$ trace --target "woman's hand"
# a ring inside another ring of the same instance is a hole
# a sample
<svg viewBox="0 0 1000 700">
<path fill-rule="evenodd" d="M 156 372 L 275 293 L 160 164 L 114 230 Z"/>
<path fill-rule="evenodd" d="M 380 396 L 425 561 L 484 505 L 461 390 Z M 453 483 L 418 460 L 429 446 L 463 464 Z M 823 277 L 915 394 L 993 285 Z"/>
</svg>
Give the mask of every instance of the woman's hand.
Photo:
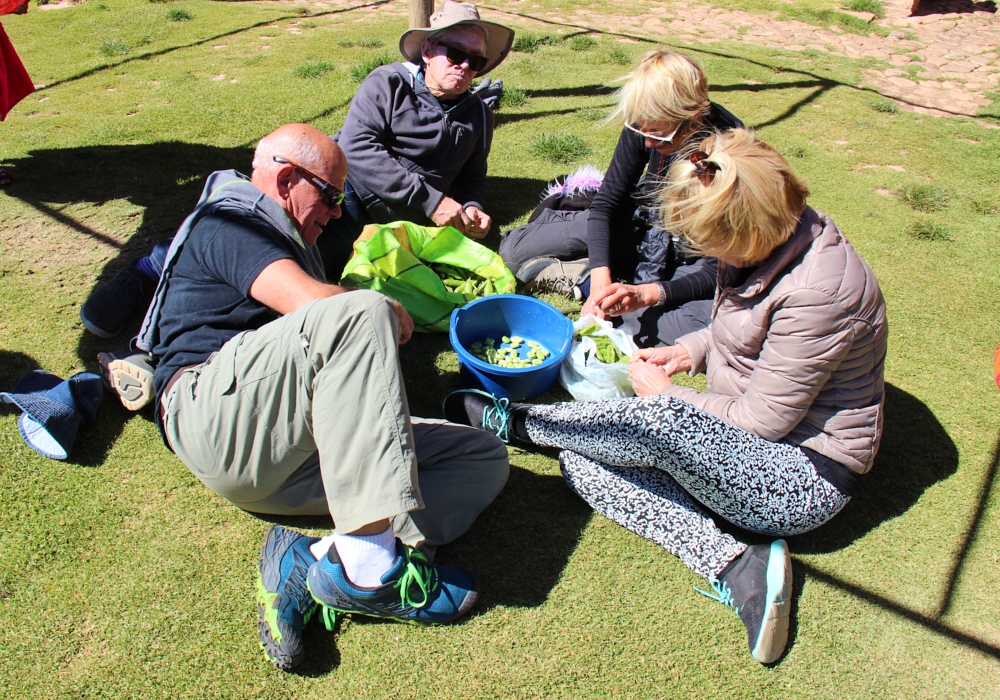
<svg viewBox="0 0 1000 700">
<path fill-rule="evenodd" d="M 679 345 L 658 348 L 648 348 L 638 349 L 632 353 L 629 366 L 630 378 L 637 397 L 660 394 L 668 386 L 674 385 L 670 377 L 678 372 L 690 370 L 691 366 L 690 356 L 684 347 Z"/>
<path fill-rule="evenodd" d="M 606 315 L 597 302 L 599 299 L 603 298 L 603 292 L 612 282 L 610 267 L 596 267 L 591 269 L 590 278 L 590 295 L 581 310 L 581 317 L 591 315 L 596 317 L 601 320 L 606 320 Z"/>
<path fill-rule="evenodd" d="M 668 376 L 691 369 L 691 359 L 686 349 L 679 345 L 656 348 L 641 348 L 633 352 L 630 359 L 630 373 L 632 369 L 631 364 L 645 363 L 662 368 Z"/>
<path fill-rule="evenodd" d="M 630 380 L 637 396 L 641 397 L 659 394 L 668 386 L 674 384 L 663 367 L 649 362 L 639 360 L 629 363 Z"/>
<path fill-rule="evenodd" d="M 609 316 L 617 316 L 649 306 L 659 300 L 659 289 L 657 284 L 632 285 L 619 283 L 613 283 L 594 291 L 592 282 L 592 290 L 591 295 L 581 312 L 581 315 L 591 314 L 603 319 Z"/>
<path fill-rule="evenodd" d="M 659 289 L 657 284 L 629 285 L 631 284 L 614 283 L 603 289 L 600 298 L 595 300 L 592 294 L 591 299 L 606 315 L 617 316 L 649 306 L 659 300 Z"/>
</svg>

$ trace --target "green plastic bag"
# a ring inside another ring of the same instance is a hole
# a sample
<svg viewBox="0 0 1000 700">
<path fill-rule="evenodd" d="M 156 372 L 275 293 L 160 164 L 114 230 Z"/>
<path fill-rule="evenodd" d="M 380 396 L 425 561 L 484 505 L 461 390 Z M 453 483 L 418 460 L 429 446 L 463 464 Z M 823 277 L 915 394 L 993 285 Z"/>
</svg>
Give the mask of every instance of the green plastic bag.
<svg viewBox="0 0 1000 700">
<path fill-rule="evenodd" d="M 439 263 L 474 272 L 478 276 L 491 280 L 497 293 L 515 293 L 516 279 L 497 253 L 469 239 L 453 227 L 425 227 L 409 222 L 399 221 L 387 224 L 373 224 L 365 227 L 354 246 L 354 254 L 344 268 L 340 284 L 378 291 L 397 300 L 413 318 L 416 330 L 424 332 L 446 332 L 449 327 L 451 311 L 467 303 L 467 296 L 448 291 L 439 277 L 427 264 Z"/>
</svg>

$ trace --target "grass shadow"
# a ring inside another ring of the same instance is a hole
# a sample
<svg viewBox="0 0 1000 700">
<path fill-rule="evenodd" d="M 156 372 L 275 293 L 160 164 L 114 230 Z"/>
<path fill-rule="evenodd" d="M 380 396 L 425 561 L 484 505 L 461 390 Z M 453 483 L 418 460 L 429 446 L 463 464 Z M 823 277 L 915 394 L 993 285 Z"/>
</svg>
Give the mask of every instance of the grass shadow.
<svg viewBox="0 0 1000 700">
<path fill-rule="evenodd" d="M 9 391 L 23 376 L 36 369 L 40 368 L 38 362 L 32 357 L 20 352 L 0 349 L 0 390 Z M 0 407 L 7 407 L 13 410 L 18 410 L 10 404 L 0 403 Z"/>
<path fill-rule="evenodd" d="M 339 667 L 341 660 L 340 652 L 337 646 L 337 639 L 345 623 L 343 616 L 338 616 L 333 630 L 327 630 L 322 619 L 322 612 L 317 610 L 312 621 L 303 628 L 303 646 L 307 651 L 303 664 L 289 672 L 297 676 L 308 678 L 316 678 L 324 676 Z"/>
<path fill-rule="evenodd" d="M 440 549 L 437 559 L 449 562 L 459 562 L 472 568 L 483 583 L 481 598 L 472 615 L 481 614 L 496 606 L 515 607 L 537 607 L 544 603 L 559 579 L 594 511 L 567 487 L 561 475 L 540 474 L 518 465 L 525 462 L 525 452 L 511 454 L 511 471 L 507 486 L 464 536 Z"/>
<path fill-rule="evenodd" d="M 521 216 L 533 210 L 541 200 L 548 181 L 543 179 L 494 176 L 488 176 L 487 181 L 488 200 L 487 207 L 494 221 L 493 230 L 483 242 L 494 250 L 498 249 L 500 238 L 500 232 Z"/>
<path fill-rule="evenodd" d="M 104 463 L 108 454 L 120 435 L 125 424 L 134 414 L 128 411 L 121 405 L 116 396 L 105 390 L 103 402 L 94 422 L 86 428 L 81 428 L 68 458 L 65 463 L 69 465 L 92 468 L 101 467 Z M 96 371 L 96 360 L 94 360 L 95 369 L 88 368 L 88 371 Z M 151 410 L 148 414 L 148 420 L 152 420 Z"/>
<path fill-rule="evenodd" d="M 827 524 L 810 533 L 788 538 L 790 546 L 795 553 L 826 553 L 842 549 L 885 522 L 908 511 L 928 488 L 954 474 L 958 467 L 958 450 L 951 438 L 929 408 L 912 394 L 886 383 L 885 420 L 880 448 L 871 472 L 864 477 L 858 491 L 840 514 Z"/>
<path fill-rule="evenodd" d="M 579 108 L 568 108 L 534 112 L 520 113 L 506 113 L 502 111 L 496 114 L 495 122 L 498 127 L 504 125 L 556 115 L 561 115 L 575 113 Z"/>
<path fill-rule="evenodd" d="M 524 93 L 529 98 L 552 97 L 590 97 L 607 95 L 614 92 L 615 88 L 600 84 L 593 84 L 575 87 L 554 88 L 546 89 L 525 89 Z"/>
<path fill-rule="evenodd" d="M 108 281 L 133 258 L 147 254 L 157 242 L 172 235 L 197 201 L 206 176 L 214 170 L 233 168 L 249 173 L 253 150 L 249 147 L 224 148 L 183 142 L 161 142 L 150 144 L 82 147 L 31 151 L 25 157 L 11 160 L 8 170 L 15 174 L 15 183 L 6 190 L 7 194 L 20 200 L 44 215 L 118 252 L 106 264 L 94 287 Z M 125 242 L 93 229 L 61 211 L 64 207 L 85 202 L 99 206 L 117 200 L 124 200 L 143 209 L 142 220 L 137 229 Z M 95 358 L 97 351 L 122 349 L 130 336 L 124 331 L 117 339 L 100 339 L 88 333 L 81 334 L 76 354 L 87 367 L 96 367 Z M 141 318 L 137 318 L 126 331 L 136 331 Z"/>
<path fill-rule="evenodd" d="M 306 17 L 313 18 L 346 13 L 356 10 L 379 6 L 387 3 L 392 0 L 376 0 L 370 2 L 348 7 L 332 9 L 305 15 L 297 13 L 266 19 L 185 44 L 166 47 L 132 56 L 116 62 L 97 66 L 57 80 L 44 86 L 47 90 L 88 77 L 95 74 L 116 69 L 123 65 L 134 62 L 144 61 L 175 52 L 204 45 L 224 38 L 237 35 L 276 23 L 288 20 L 300 20 Z"/>
<path fill-rule="evenodd" d="M 537 607 L 543 604 L 558 581 L 593 513 L 592 509 L 569 489 L 561 475 L 539 474 L 518 464 L 530 460 L 530 453 L 518 451 L 511 455 L 511 471 L 506 487 L 480 516 L 465 535 L 437 549 L 436 562 L 465 566 L 475 572 L 482 585 L 481 598 L 471 613 L 474 617 L 497 606 L 514 607 Z M 261 519 L 295 528 L 309 527 L 329 528 L 332 522 L 326 517 L 301 517 L 262 515 Z M 321 631 L 306 639 L 310 657 L 330 656 L 314 652 L 314 644 L 322 648 L 328 635 L 320 620 L 313 627 Z M 396 624 L 391 622 L 359 616 L 351 618 L 352 624 Z M 307 665 L 302 669 L 311 675 L 314 670 Z M 330 662 L 324 659 L 322 665 L 329 668 Z"/>
</svg>

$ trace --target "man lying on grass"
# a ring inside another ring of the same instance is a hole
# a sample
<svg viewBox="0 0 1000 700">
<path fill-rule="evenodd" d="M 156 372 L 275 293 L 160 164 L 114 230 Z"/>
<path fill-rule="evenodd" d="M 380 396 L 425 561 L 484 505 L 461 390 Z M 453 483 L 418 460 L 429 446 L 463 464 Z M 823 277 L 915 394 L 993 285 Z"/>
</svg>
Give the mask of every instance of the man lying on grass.
<svg viewBox="0 0 1000 700">
<path fill-rule="evenodd" d="M 306 124 L 289 124 L 264 137 L 256 148 L 251 179 L 231 169 L 211 174 L 195 212 L 182 224 L 166 257 L 164 272 L 138 341 L 159 361 L 155 369 L 156 421 L 167 445 L 206 486 L 238 507 L 254 513 L 290 515 L 332 515 L 337 531 L 318 540 L 271 524 L 263 540 L 258 583 L 259 638 L 268 658 L 280 669 L 294 668 L 303 660 L 301 629 L 320 603 L 334 610 L 427 624 L 444 623 L 465 613 L 476 601 L 479 583 L 471 572 L 430 563 L 437 546 L 463 534 L 506 483 L 509 467 L 505 445 L 494 436 L 465 426 L 410 417 L 396 347 L 409 339 L 414 324 L 400 304 L 380 294 L 325 283 L 315 244 L 326 222 L 339 216 L 348 168 L 341 148 L 325 134 Z"/>
</svg>

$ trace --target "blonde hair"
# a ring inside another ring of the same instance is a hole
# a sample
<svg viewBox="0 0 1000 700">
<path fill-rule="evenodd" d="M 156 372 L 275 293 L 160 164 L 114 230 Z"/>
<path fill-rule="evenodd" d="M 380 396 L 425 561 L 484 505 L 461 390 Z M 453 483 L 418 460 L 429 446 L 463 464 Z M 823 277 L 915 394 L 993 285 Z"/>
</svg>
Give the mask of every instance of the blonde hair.
<svg viewBox="0 0 1000 700">
<path fill-rule="evenodd" d="M 796 176 L 787 161 L 776 151 L 747 130 L 736 129 L 714 135 L 679 156 L 669 170 L 667 184 L 658 193 L 664 227 L 684 236 L 698 249 L 706 254 L 754 263 L 761 262 L 791 237 L 805 208 L 809 191 L 805 182 Z M 699 150 L 709 156 L 693 164 L 692 154 Z"/>
<path fill-rule="evenodd" d="M 617 108 L 607 119 L 607 123 L 680 122 L 697 117 L 710 106 L 706 77 L 700 67 L 690 57 L 667 50 L 659 49 L 648 52 L 629 75 L 625 76 L 626 83 L 617 92 Z"/>
</svg>

